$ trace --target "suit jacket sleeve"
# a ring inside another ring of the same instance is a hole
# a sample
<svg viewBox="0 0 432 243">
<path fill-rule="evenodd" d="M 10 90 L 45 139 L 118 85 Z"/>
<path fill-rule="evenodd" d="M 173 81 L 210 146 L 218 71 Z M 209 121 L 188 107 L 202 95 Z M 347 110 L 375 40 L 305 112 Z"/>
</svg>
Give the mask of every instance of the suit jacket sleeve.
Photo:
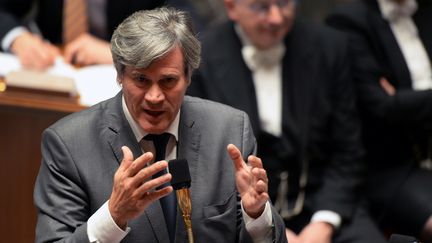
<svg viewBox="0 0 432 243">
<path fill-rule="evenodd" d="M 346 8 L 341 8 L 335 11 L 327 20 L 329 24 L 349 34 L 350 42 L 350 52 L 353 59 L 353 67 L 360 105 L 365 113 L 374 118 L 384 121 L 388 124 L 395 125 L 400 125 L 408 127 L 425 126 L 432 123 L 432 90 L 419 91 L 415 91 L 411 89 L 398 89 L 397 84 L 384 73 L 383 64 L 388 61 L 377 56 L 382 48 L 378 42 L 376 34 L 378 30 L 371 20 L 373 16 L 365 6 L 361 5 L 352 5 L 358 7 Z M 379 80 L 382 77 L 387 78 L 398 90 L 394 96 L 388 95 L 380 85 Z"/>
<path fill-rule="evenodd" d="M 363 170 L 362 158 L 363 154 L 360 137 L 360 126 L 356 106 L 356 100 L 352 80 L 350 65 L 350 58 L 348 54 L 348 41 L 342 34 L 333 35 L 340 38 L 333 38 L 326 41 L 333 40 L 327 49 L 326 60 L 325 64 L 332 64 L 324 69 L 331 73 L 329 81 L 326 85 L 329 94 L 327 99 L 331 104 L 328 121 L 325 127 L 328 132 L 320 135 L 323 139 L 327 140 L 328 145 L 316 144 L 319 148 L 324 148 L 329 152 L 325 160 L 325 164 L 321 170 L 319 164 L 312 164 L 309 168 L 310 174 L 320 177 L 322 177 L 317 193 L 313 194 L 313 212 L 321 210 L 329 210 L 337 213 L 344 219 L 349 219 L 353 211 L 353 205 L 356 205 L 358 193 L 357 191 L 358 187 L 361 182 L 361 174 Z M 311 152 L 309 156 L 321 156 Z M 316 112 L 315 116 L 320 116 L 320 111 Z M 312 162 L 314 158 L 310 157 L 308 159 Z M 310 181 L 316 179 L 311 177 Z"/>
<path fill-rule="evenodd" d="M 0 26 L 0 42 L 8 32 L 15 27 L 23 25 L 22 20 L 29 12 L 32 6 L 33 1 L 23 0 L 18 2 L 13 0 L 0 0 L 0 17 L 1 21 Z"/>
<path fill-rule="evenodd" d="M 86 194 L 81 185 L 80 177 L 73 161 L 72 157 L 67 148 L 54 129 L 49 129 L 44 132 L 42 140 L 42 162 L 35 186 L 34 200 L 38 211 L 38 215 L 35 242 L 51 242 L 55 241 L 68 242 L 88 242 L 87 229 L 87 221 L 90 216 L 90 211 Z"/>
</svg>

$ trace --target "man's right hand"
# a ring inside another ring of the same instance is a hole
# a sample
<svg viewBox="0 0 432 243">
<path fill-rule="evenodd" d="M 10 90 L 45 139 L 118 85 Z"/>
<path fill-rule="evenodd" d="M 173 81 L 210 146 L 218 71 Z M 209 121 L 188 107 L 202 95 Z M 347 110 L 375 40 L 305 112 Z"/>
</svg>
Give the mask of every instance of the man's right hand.
<svg viewBox="0 0 432 243">
<path fill-rule="evenodd" d="M 11 46 L 11 50 L 19 59 L 24 68 L 35 70 L 44 70 L 53 65 L 56 57 L 60 55 L 60 52 L 58 48 L 48 42 L 44 40 L 40 37 L 29 32 L 25 32 L 17 37 L 13 42 Z"/>
<path fill-rule="evenodd" d="M 125 229 L 128 221 L 138 216 L 153 202 L 167 195 L 173 191 L 172 187 L 168 186 L 158 190 L 154 189 L 171 180 L 171 174 L 167 173 L 162 176 L 152 179 L 152 176 L 158 172 L 167 168 L 169 164 L 165 161 L 160 161 L 147 166 L 154 156 L 149 152 L 143 154 L 135 160 L 132 153 L 128 147 L 124 146 L 122 147 L 123 155 L 123 159 L 119 168 L 114 175 L 114 181 L 113 190 L 109 200 L 109 210 L 112 217 L 115 222 L 120 228 Z"/>
</svg>

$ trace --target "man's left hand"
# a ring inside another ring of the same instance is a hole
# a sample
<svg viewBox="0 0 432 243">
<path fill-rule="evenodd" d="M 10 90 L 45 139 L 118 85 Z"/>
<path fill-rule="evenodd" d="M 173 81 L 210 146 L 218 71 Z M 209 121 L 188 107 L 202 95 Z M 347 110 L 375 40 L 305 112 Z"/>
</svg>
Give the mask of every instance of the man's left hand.
<svg viewBox="0 0 432 243">
<path fill-rule="evenodd" d="M 258 218 L 263 213 L 266 203 L 269 199 L 268 190 L 268 180 L 266 172 L 263 167 L 261 159 L 252 155 L 248 157 L 248 164 L 246 164 L 242 157 L 240 150 L 234 144 L 228 144 L 227 150 L 235 166 L 235 174 L 237 189 L 239 192 L 241 197 L 244 210 L 251 218 Z"/>
</svg>

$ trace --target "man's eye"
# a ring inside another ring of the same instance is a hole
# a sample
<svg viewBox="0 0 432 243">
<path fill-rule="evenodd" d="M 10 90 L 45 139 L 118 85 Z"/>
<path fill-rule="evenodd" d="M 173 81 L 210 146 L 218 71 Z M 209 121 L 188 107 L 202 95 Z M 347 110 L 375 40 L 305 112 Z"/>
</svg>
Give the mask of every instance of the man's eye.
<svg viewBox="0 0 432 243">
<path fill-rule="evenodd" d="M 161 86 L 165 87 L 166 88 L 170 88 L 174 87 L 177 83 L 178 79 L 177 77 L 167 77 L 163 79 L 160 82 Z"/>
<path fill-rule="evenodd" d="M 137 75 L 135 78 L 135 80 L 140 82 L 144 82 L 148 79 L 146 77 L 141 75 Z"/>
<path fill-rule="evenodd" d="M 133 77 L 135 83 L 138 85 L 145 85 L 151 81 L 145 76 L 143 75 L 136 75 L 135 77 L 134 75 L 134 79 Z"/>
<path fill-rule="evenodd" d="M 269 10 L 270 6 L 268 3 L 259 2 L 254 4 L 251 7 L 254 11 L 259 12 L 267 12 Z"/>
</svg>

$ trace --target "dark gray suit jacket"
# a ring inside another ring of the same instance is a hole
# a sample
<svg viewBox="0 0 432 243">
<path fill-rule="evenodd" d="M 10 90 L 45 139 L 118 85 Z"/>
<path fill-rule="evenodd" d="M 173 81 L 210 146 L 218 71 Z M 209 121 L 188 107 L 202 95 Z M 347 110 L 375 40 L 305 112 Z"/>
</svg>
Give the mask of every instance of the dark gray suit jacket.
<svg viewBox="0 0 432 243">
<path fill-rule="evenodd" d="M 44 132 L 42 142 L 42 162 L 35 188 L 34 198 L 38 213 L 36 233 L 36 243 L 61 240 L 65 242 L 88 242 L 86 220 L 109 199 L 112 190 L 114 174 L 122 158 L 121 146 L 127 145 L 136 157 L 142 154 L 141 150 L 125 117 L 121 107 L 121 92 L 115 97 L 96 105 L 86 110 L 66 117 L 50 127 Z M 223 105 L 186 96 L 182 106 L 179 128 L 178 157 L 188 159 L 192 181 L 191 190 L 193 230 L 196 242 L 251 242 L 250 237 L 245 229 L 239 205 L 239 198 L 236 190 L 233 164 L 226 151 L 227 144 L 232 143 L 239 147 L 245 157 L 255 152 L 255 140 L 246 114 Z M 168 234 L 165 224 L 162 210 L 159 201 L 149 206 L 141 216 L 127 223 L 131 231 L 122 242 L 169 242 Z M 283 222 L 277 214 L 273 212 L 275 242 L 286 242 Z M 187 237 L 180 214 L 177 215 L 177 223 L 176 242 L 187 242 Z"/>
</svg>

